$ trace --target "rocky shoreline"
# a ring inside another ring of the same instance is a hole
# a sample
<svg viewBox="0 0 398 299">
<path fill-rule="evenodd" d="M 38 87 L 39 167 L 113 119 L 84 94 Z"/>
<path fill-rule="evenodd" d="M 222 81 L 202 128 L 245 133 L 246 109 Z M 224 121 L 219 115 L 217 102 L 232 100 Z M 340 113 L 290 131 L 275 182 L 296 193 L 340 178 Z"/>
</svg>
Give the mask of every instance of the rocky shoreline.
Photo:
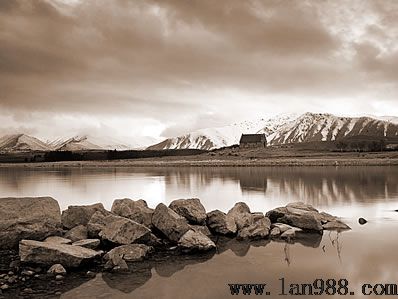
<svg viewBox="0 0 398 299">
<path fill-rule="evenodd" d="M 207 212 L 199 199 L 176 199 L 168 206 L 161 203 L 154 209 L 150 208 L 144 200 L 118 199 L 113 202 L 111 211 L 107 211 L 101 203 L 84 206 L 71 206 L 61 213 L 58 202 L 49 196 L 35 198 L 4 198 L 0 200 L 0 297 L 14 296 L 30 298 L 36 294 L 44 281 L 48 281 L 50 286 L 46 294 L 58 296 L 62 293 L 64 283 L 72 283 L 75 274 L 90 279 L 100 272 L 107 273 L 130 273 L 143 265 L 152 265 L 158 258 L 172 255 L 176 257 L 191 256 L 198 258 L 208 255 L 220 250 L 229 242 L 294 242 L 316 242 L 320 240 L 324 230 L 346 230 L 350 228 L 337 217 L 319 211 L 310 205 L 299 202 L 291 203 L 284 207 L 279 207 L 265 213 L 252 211 L 244 202 L 238 202 L 226 213 L 218 210 Z"/>
</svg>

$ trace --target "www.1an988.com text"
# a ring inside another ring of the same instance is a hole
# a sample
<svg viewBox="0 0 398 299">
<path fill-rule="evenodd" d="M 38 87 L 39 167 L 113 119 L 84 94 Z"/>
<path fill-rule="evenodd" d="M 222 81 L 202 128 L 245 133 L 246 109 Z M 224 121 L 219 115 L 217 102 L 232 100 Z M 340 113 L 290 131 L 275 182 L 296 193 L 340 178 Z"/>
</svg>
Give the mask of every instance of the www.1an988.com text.
<svg viewBox="0 0 398 299">
<path fill-rule="evenodd" d="M 347 279 L 316 279 L 312 282 L 306 283 L 295 283 L 287 282 L 284 278 L 280 278 L 278 288 L 276 293 L 269 290 L 270 286 L 266 283 L 231 283 L 227 285 L 232 295 L 250 295 L 269 296 L 273 295 L 286 296 L 301 296 L 305 295 L 310 296 L 351 296 L 355 295 L 372 296 L 398 296 L 398 284 L 390 283 L 364 283 L 360 285 L 359 290 L 355 290 L 350 287 Z"/>
</svg>

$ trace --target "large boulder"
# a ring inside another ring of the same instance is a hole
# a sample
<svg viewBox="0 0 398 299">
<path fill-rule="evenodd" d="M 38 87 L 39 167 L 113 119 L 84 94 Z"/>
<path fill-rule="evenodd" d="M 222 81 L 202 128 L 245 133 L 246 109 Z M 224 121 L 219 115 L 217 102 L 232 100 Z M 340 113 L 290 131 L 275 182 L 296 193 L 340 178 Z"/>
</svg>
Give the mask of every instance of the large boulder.
<svg viewBox="0 0 398 299">
<path fill-rule="evenodd" d="M 280 207 L 267 212 L 266 216 L 270 219 L 272 223 L 277 222 L 282 223 L 308 231 L 322 232 L 323 228 L 322 225 L 322 221 L 325 217 L 314 208 L 310 205 L 305 204 L 303 203 L 297 202 L 289 204 L 285 207 Z"/>
<path fill-rule="evenodd" d="M 208 237 L 200 232 L 196 232 L 192 230 L 188 230 L 180 239 L 178 243 L 178 244 L 183 250 L 184 251 L 207 251 L 216 248 L 216 246 L 212 240 Z"/>
<path fill-rule="evenodd" d="M 226 235 L 232 235 L 236 234 L 237 230 L 237 227 L 234 218 L 233 218 L 218 210 L 215 210 L 208 213 L 207 214 L 207 225 L 212 232 L 217 234 Z"/>
<path fill-rule="evenodd" d="M 89 236 L 93 238 L 99 237 L 103 240 L 106 240 L 116 244 L 129 244 L 143 240 L 148 240 L 151 235 L 150 229 L 145 226 L 127 218 L 122 217 L 106 211 L 97 211 L 92 217 L 87 225 Z"/>
<path fill-rule="evenodd" d="M 271 221 L 261 213 L 262 214 L 257 214 L 253 215 L 253 222 L 239 230 L 237 238 L 240 239 L 262 239 L 266 238 L 269 234 L 270 229 L 271 225 Z"/>
<path fill-rule="evenodd" d="M 240 202 L 239 202 L 235 204 L 233 208 L 228 211 L 227 216 L 233 219 L 236 225 L 238 230 L 240 230 L 247 226 L 251 225 L 253 222 L 253 214 L 251 213 L 249 208 L 246 203 Z"/>
<path fill-rule="evenodd" d="M 88 234 L 87 227 L 83 225 L 79 225 L 71 229 L 65 233 L 64 237 L 71 240 L 73 242 L 74 242 L 88 238 Z"/>
<path fill-rule="evenodd" d="M 1 249 L 17 247 L 20 240 L 30 238 L 28 239 L 42 240 L 48 236 L 52 235 L 56 235 L 60 233 L 61 225 L 61 216 L 59 204 L 56 200 L 50 197 L 27 197 L 23 198 L 0 198 L 0 247 Z"/>
<path fill-rule="evenodd" d="M 113 220 L 105 225 L 99 234 L 102 240 L 106 240 L 116 244 L 130 244 L 144 239 L 148 239 L 151 233 L 150 229 L 145 226 L 126 218 L 115 216 Z"/>
<path fill-rule="evenodd" d="M 115 214 L 123 217 L 128 218 L 149 228 L 151 228 L 152 224 L 152 217 L 154 210 L 148 207 L 146 201 L 141 199 L 136 201 L 126 198 L 124 199 L 116 199 L 113 203 L 111 210 L 111 212 Z"/>
<path fill-rule="evenodd" d="M 93 250 L 78 246 L 48 242 L 42 242 L 31 240 L 21 240 L 19 246 L 19 255 L 22 262 L 27 262 L 50 266 L 59 263 L 66 267 L 77 267 L 84 262 L 95 258 L 101 256 L 102 252 Z"/>
<path fill-rule="evenodd" d="M 152 218 L 152 222 L 153 226 L 161 232 L 170 240 L 174 242 L 178 242 L 179 240 L 190 228 L 186 219 L 175 212 L 162 203 L 157 205 Z"/>
<path fill-rule="evenodd" d="M 186 218 L 189 223 L 201 225 L 205 223 L 206 219 L 206 211 L 204 207 L 198 198 L 194 198 L 190 199 L 179 199 L 175 200 L 170 203 L 169 207 L 178 214 Z"/>
<path fill-rule="evenodd" d="M 87 225 L 94 213 L 98 211 L 105 211 L 104 207 L 103 207 L 102 203 L 98 203 L 90 205 L 74 206 L 69 206 L 68 209 L 62 212 L 62 224 L 65 228 L 70 229 L 79 225 Z"/>
</svg>

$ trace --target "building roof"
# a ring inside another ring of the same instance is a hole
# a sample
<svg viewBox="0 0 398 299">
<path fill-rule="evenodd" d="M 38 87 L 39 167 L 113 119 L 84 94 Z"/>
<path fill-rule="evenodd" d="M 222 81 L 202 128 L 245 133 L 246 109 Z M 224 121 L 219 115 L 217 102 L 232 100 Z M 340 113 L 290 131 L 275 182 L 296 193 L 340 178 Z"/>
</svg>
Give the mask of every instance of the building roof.
<svg viewBox="0 0 398 299">
<path fill-rule="evenodd" d="M 262 142 L 266 142 L 266 138 L 265 134 L 242 134 L 240 139 L 240 143 L 253 143 Z"/>
</svg>

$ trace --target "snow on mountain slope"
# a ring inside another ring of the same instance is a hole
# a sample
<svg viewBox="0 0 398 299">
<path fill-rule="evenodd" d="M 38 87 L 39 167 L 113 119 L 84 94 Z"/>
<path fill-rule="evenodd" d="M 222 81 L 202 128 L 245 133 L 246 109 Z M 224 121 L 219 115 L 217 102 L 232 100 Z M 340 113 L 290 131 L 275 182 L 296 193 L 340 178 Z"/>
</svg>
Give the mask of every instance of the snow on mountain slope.
<svg viewBox="0 0 398 299">
<path fill-rule="evenodd" d="M 247 134 L 259 132 L 264 133 L 268 136 L 270 134 L 274 132 L 288 121 L 297 117 L 293 114 L 284 114 L 268 119 L 262 119 L 255 121 L 246 121 L 227 126 L 221 127 L 202 129 L 174 138 L 169 138 L 159 143 L 149 147 L 147 149 L 155 150 L 168 149 L 199 149 L 208 150 L 223 147 L 230 146 L 234 144 L 238 144 L 241 136 L 241 134 Z"/>
<path fill-rule="evenodd" d="M 28 151 L 46 151 L 50 149 L 48 145 L 36 138 L 28 135 L 22 134 L 15 134 L 11 135 L 7 135 L 0 138 L 0 152 L 7 152 Z"/>
<path fill-rule="evenodd" d="M 359 136 L 384 137 L 398 137 L 398 126 L 391 123 L 368 117 L 340 117 L 328 114 L 305 113 L 296 119 L 287 123 L 275 132 L 267 137 L 268 143 L 273 145 L 280 144 L 305 142 L 316 141 L 331 141 L 338 140 L 345 137 Z"/>
<path fill-rule="evenodd" d="M 258 121 L 246 122 L 223 127 L 203 129 L 181 136 L 167 139 L 162 142 L 149 147 L 147 149 L 201 149 L 208 150 L 238 144 L 241 134 L 256 133 L 264 133 L 267 138 L 267 142 L 272 145 L 316 141 L 332 141 L 347 137 L 358 136 L 360 135 L 381 138 L 379 137 L 398 137 L 398 126 L 393 123 L 391 117 L 389 122 L 368 117 L 341 117 L 330 114 L 310 113 L 306 113 L 302 115 L 280 115 L 267 120 L 262 119 Z"/>
<path fill-rule="evenodd" d="M 71 151 L 82 150 L 101 150 L 99 149 L 108 150 L 128 150 L 133 148 L 133 146 L 115 139 L 114 138 L 96 137 L 85 135 L 80 136 L 78 135 L 76 136 L 59 138 L 53 141 L 48 143 L 51 148 L 55 150 L 67 150 Z"/>
</svg>

